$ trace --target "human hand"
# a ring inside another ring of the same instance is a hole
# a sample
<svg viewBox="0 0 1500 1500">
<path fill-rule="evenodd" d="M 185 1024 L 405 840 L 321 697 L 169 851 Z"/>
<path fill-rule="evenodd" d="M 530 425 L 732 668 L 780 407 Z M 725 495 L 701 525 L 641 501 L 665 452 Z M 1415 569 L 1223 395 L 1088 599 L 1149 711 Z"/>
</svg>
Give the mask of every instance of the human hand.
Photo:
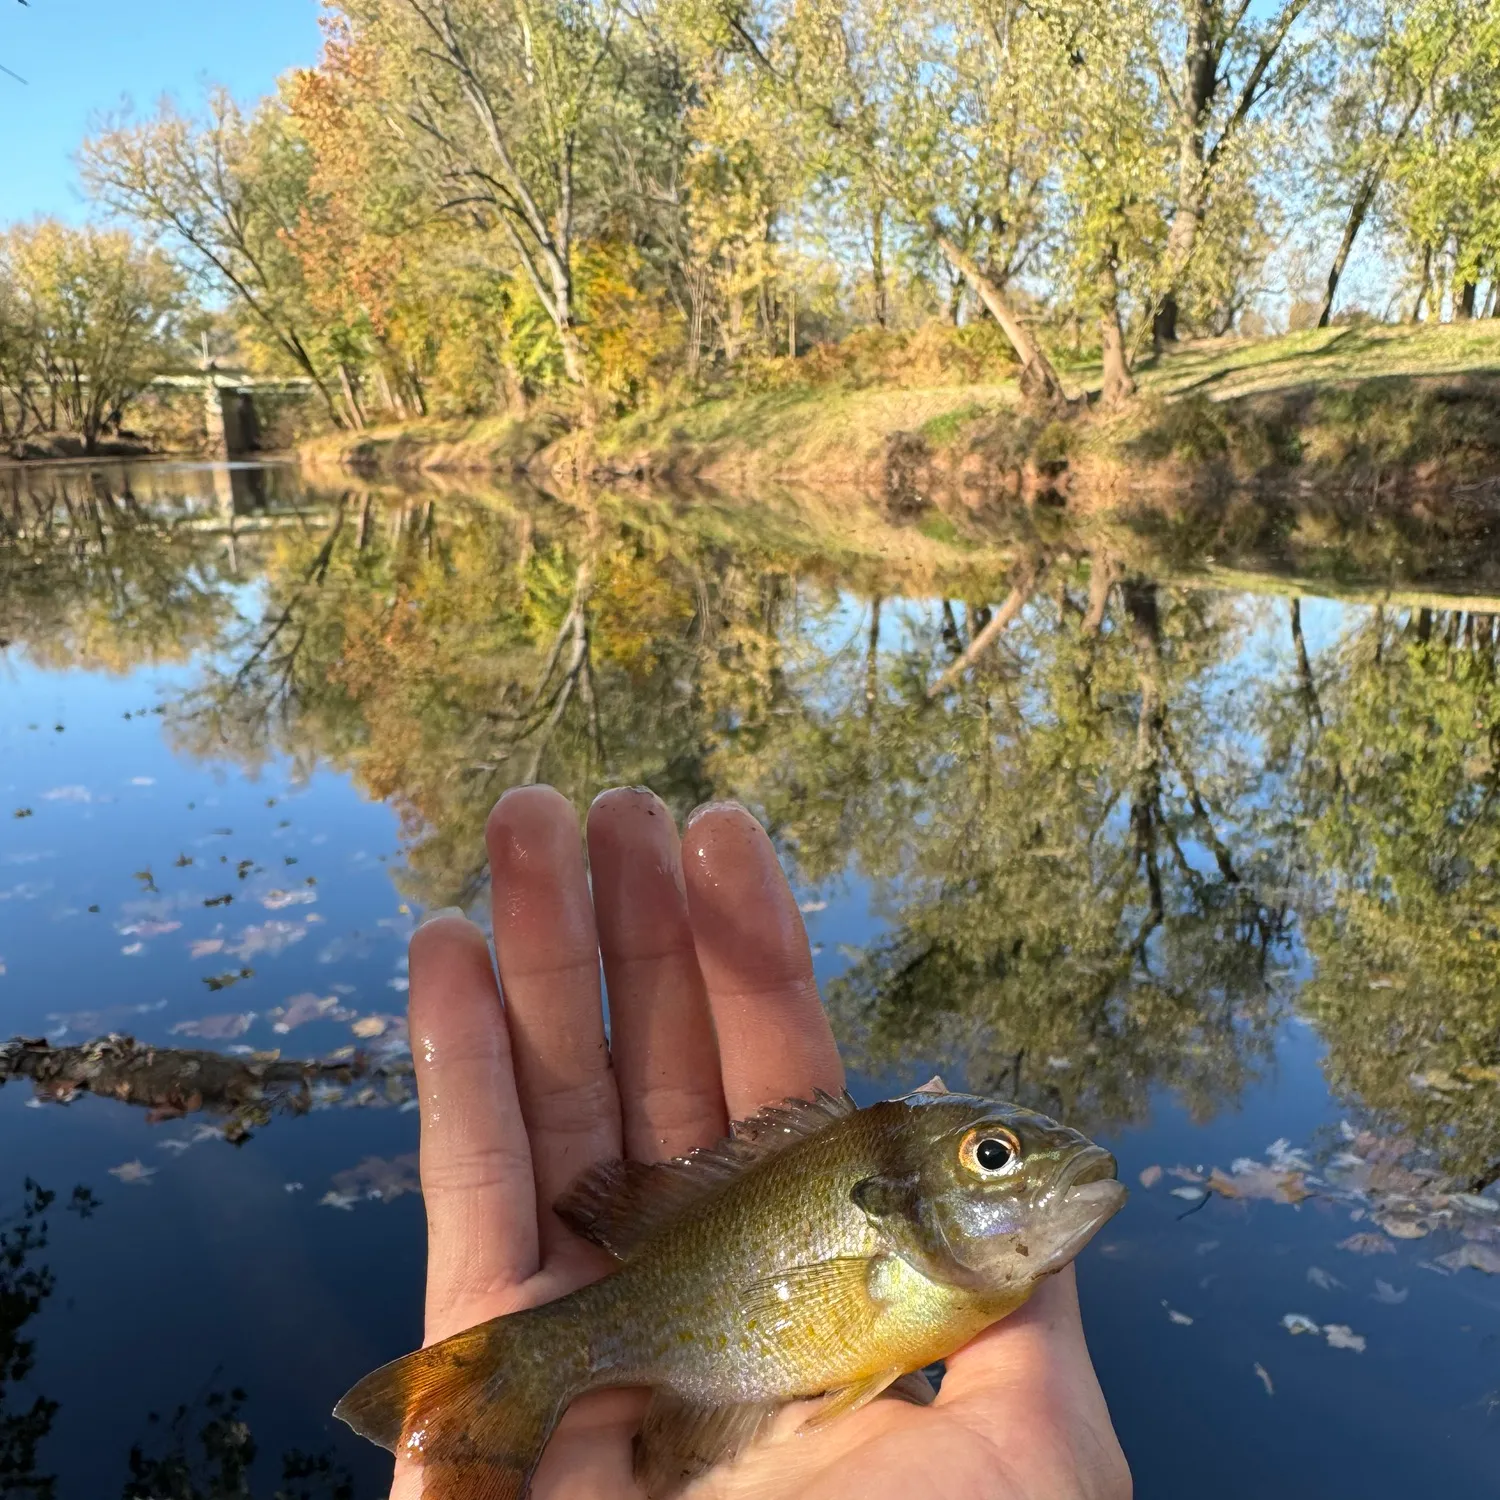
<svg viewBox="0 0 1500 1500">
<path fill-rule="evenodd" d="M 526 787 L 505 794 L 486 825 L 501 1003 L 484 934 L 457 913 L 429 919 L 410 943 L 410 1019 L 421 1111 L 421 1173 L 429 1230 L 426 1343 L 499 1315 L 551 1301 L 606 1273 L 615 1262 L 568 1231 L 550 1206 L 582 1170 L 603 1157 L 666 1158 L 719 1139 L 732 1119 L 785 1096 L 842 1089 L 842 1066 L 817 994 L 803 922 L 767 835 L 743 808 L 713 804 L 689 818 L 682 842 L 661 800 L 641 789 L 612 790 L 595 801 L 587 821 L 588 871 L 573 808 L 552 788 Z M 816 1494 L 821 1499 L 1128 1500 L 1131 1481 L 1086 1350 L 1071 1266 L 1042 1284 L 1026 1306 L 951 1356 L 936 1404 L 923 1408 L 882 1398 L 806 1437 L 795 1432 L 808 1404 L 782 1412 L 766 1437 L 691 1488 L 692 1500 L 777 1500 Z M 646 1406 L 642 1391 L 606 1391 L 576 1400 L 550 1440 L 532 1485 L 536 1500 L 638 1500 L 630 1443 Z M 420 1498 L 421 1468 L 399 1463 L 391 1500 Z M 599 979 L 601 957 L 609 994 L 610 1038 L 606 1042 Z"/>
</svg>

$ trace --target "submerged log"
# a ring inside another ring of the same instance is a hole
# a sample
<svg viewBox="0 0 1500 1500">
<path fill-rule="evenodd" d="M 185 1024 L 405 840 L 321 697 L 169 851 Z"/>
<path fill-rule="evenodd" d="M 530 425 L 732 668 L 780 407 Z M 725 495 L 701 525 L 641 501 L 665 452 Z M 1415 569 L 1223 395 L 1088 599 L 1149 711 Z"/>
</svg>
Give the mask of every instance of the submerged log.
<svg viewBox="0 0 1500 1500">
<path fill-rule="evenodd" d="M 87 1092 L 148 1110 L 152 1124 L 199 1112 L 224 1120 L 224 1137 L 237 1144 L 249 1138 L 251 1128 L 265 1125 L 276 1111 L 301 1115 L 314 1106 L 317 1088 L 341 1088 L 363 1081 L 370 1085 L 371 1102 L 401 1102 L 410 1094 L 411 1066 L 406 1060 L 375 1060 L 363 1054 L 336 1060 L 284 1059 L 275 1054 L 254 1054 L 244 1057 L 208 1050 L 155 1046 L 122 1034 L 110 1034 L 76 1046 L 54 1047 L 45 1039 L 16 1038 L 0 1045 L 0 1088 L 10 1081 L 31 1080 L 38 1098 L 64 1104 Z"/>
</svg>

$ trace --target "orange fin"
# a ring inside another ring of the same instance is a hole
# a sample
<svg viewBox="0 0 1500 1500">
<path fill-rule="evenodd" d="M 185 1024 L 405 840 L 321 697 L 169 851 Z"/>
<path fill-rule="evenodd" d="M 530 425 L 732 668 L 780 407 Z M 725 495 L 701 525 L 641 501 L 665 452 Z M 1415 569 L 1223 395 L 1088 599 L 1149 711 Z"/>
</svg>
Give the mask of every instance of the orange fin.
<svg viewBox="0 0 1500 1500">
<path fill-rule="evenodd" d="M 580 1176 L 554 1204 L 555 1212 L 576 1232 L 624 1260 L 684 1212 L 750 1166 L 822 1130 L 858 1107 L 846 1092 L 836 1097 L 819 1090 L 812 1101 L 788 1099 L 733 1124 L 730 1135 L 712 1146 L 697 1149 L 686 1156 L 655 1164 L 614 1160 L 601 1162 Z"/>
<path fill-rule="evenodd" d="M 383 1366 L 359 1382 L 338 1404 L 333 1413 L 361 1435 L 422 1466 L 422 1500 L 526 1500 L 532 1475 L 549 1436 L 576 1389 L 564 1356 L 555 1362 L 512 1358 L 512 1351 L 533 1347 L 537 1336 L 526 1313 L 491 1320 Z M 504 1377 L 507 1364 L 517 1370 L 514 1382 Z M 544 1369 L 556 1374 L 544 1382 L 539 1375 Z"/>
<path fill-rule="evenodd" d="M 753 1403 L 718 1407 L 700 1406 L 685 1402 L 668 1390 L 658 1389 L 654 1393 L 635 1446 L 635 1476 L 650 1500 L 666 1500 L 714 1465 L 732 1459 L 756 1437 L 777 1408 L 774 1404 Z"/>
</svg>

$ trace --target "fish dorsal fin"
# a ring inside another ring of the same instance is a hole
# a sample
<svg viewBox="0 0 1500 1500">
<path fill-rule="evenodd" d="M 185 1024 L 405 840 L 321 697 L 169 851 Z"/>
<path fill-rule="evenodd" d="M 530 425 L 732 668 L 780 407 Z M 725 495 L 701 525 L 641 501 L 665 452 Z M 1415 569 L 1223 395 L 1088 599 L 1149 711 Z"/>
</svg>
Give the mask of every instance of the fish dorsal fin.
<svg viewBox="0 0 1500 1500">
<path fill-rule="evenodd" d="M 666 1389 L 655 1390 L 636 1443 L 634 1469 L 636 1478 L 650 1500 L 666 1500 L 714 1465 L 732 1459 L 755 1438 L 777 1407 L 773 1404 L 750 1403 L 717 1407 L 690 1404 Z"/>
<path fill-rule="evenodd" d="M 754 1164 L 819 1131 L 857 1108 L 847 1091 L 836 1097 L 819 1089 L 812 1100 L 786 1099 L 732 1125 L 731 1134 L 712 1146 L 699 1148 L 685 1156 L 655 1164 L 616 1160 L 603 1161 L 581 1175 L 554 1205 L 555 1211 L 576 1232 L 623 1260 L 687 1209 Z"/>
<path fill-rule="evenodd" d="M 934 1095 L 942 1095 L 950 1092 L 946 1086 L 940 1075 L 935 1074 L 929 1081 L 912 1090 L 913 1094 Z"/>
</svg>

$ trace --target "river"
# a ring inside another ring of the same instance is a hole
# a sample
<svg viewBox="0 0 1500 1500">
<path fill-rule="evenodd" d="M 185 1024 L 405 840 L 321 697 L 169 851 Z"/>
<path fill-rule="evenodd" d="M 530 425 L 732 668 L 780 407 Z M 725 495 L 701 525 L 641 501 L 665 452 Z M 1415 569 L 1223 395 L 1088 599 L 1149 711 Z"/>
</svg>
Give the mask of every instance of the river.
<svg viewBox="0 0 1500 1500">
<path fill-rule="evenodd" d="M 1487 522 L 1367 525 L 1308 507 L 1247 538 L 1243 513 L 1093 527 L 1045 511 L 995 519 L 986 533 L 819 496 L 730 499 L 624 490 L 559 496 L 486 485 L 306 481 L 290 466 L 9 469 L 0 484 L 0 1034 L 71 1048 L 108 1034 L 217 1054 L 225 1066 L 195 1088 L 140 1081 L 126 1100 L 16 1077 L 0 1093 L 0 1467 L 20 1494 L 83 1500 L 191 1472 L 200 1496 L 338 1495 L 383 1493 L 382 1458 L 330 1418 L 351 1380 L 420 1339 L 423 1227 L 405 1024 L 405 941 L 424 908 L 458 902 L 481 911 L 483 815 L 506 786 L 540 778 L 583 803 L 611 783 L 649 783 L 680 815 L 709 798 L 738 797 L 765 820 L 792 874 L 856 1097 L 865 1102 L 929 1078 L 1017 1097 L 1093 1132 L 1116 1152 L 1132 1199 L 1079 1262 L 1087 1332 L 1140 1495 L 1156 1500 L 1492 1494 L 1500 1424 L 1500 1099 L 1500 608 Z M 314 1081 L 269 1088 L 271 1057 L 322 1062 Z M 1015 619 L 974 644 L 1014 590 Z"/>
</svg>

